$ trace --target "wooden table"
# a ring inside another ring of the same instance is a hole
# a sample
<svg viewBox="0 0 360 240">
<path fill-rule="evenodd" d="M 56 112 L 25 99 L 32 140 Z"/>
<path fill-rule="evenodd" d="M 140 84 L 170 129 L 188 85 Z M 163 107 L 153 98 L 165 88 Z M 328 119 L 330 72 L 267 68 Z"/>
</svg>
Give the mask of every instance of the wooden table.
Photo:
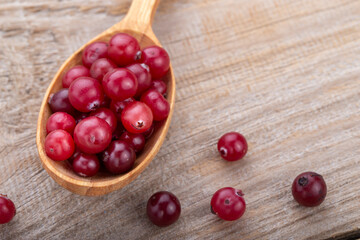
<svg viewBox="0 0 360 240">
<path fill-rule="evenodd" d="M 123 189 L 101 197 L 86 197 L 73 194 L 57 185 L 42 168 L 35 144 L 36 123 L 40 104 L 48 84 L 63 61 L 80 46 L 121 19 L 130 5 L 130 0 L 66 0 L 24 0 L 14 1 L 0 0 L 0 107 L 2 115 L 0 122 L 0 192 L 7 194 L 17 205 L 17 216 L 8 224 L 0 226 L 0 239 L 324 239 L 355 239 L 360 233 L 360 1 L 333 0 L 162 0 L 153 23 L 154 31 L 171 56 L 177 82 L 177 101 L 172 123 L 166 140 L 157 156 L 145 171 L 133 182 Z M 314 208 L 302 208 L 294 201 L 291 194 L 291 184 L 295 176 L 306 170 L 313 170 L 323 175 L 328 185 L 328 196 L 321 206 Z M 167 190 L 176 194 L 182 203 L 182 215 L 177 223 L 167 228 L 159 228 L 152 225 L 145 216 L 146 200 L 157 190 Z M 240 221 L 233 222 L 222 221 L 210 213 L 209 204 L 212 195 L 219 187 L 232 186 L 244 190 L 248 210 Z M 237 162 L 225 162 L 219 156 L 216 149 L 217 140 L 223 133 L 234 130 L 243 133 L 249 141 L 249 151 L 244 160 Z"/>
</svg>

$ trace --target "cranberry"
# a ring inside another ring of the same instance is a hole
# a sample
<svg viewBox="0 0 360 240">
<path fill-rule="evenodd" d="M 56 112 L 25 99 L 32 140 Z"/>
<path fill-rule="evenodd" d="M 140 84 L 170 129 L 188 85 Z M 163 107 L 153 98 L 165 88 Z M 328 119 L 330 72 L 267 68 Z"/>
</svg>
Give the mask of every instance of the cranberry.
<svg viewBox="0 0 360 240">
<path fill-rule="evenodd" d="M 89 177 L 93 176 L 99 171 L 100 167 L 100 163 L 96 155 L 95 155 L 80 153 L 74 159 L 72 164 L 74 172 L 83 177 Z"/>
<path fill-rule="evenodd" d="M 170 225 L 176 222 L 180 216 L 181 212 L 181 206 L 179 201 L 177 197 L 173 194 L 169 192 L 165 191 L 157 192 L 150 197 L 147 204 L 147 214 L 152 223 L 160 227 L 165 227 Z"/>
<path fill-rule="evenodd" d="M 59 129 L 65 130 L 71 134 L 73 133 L 76 123 L 74 118 L 70 115 L 68 113 L 62 112 L 57 112 L 53 114 L 52 114 L 47 121 L 46 126 L 47 133 L 49 133 L 52 131 Z"/>
<path fill-rule="evenodd" d="M 121 119 L 121 121 L 123 125 L 126 130 L 132 133 L 140 133 L 144 132 L 151 127 L 153 119 L 153 115 L 150 108 L 145 104 L 141 102 L 136 101 L 132 103 L 131 103 L 126 106 L 122 112 Z"/>
<path fill-rule="evenodd" d="M 144 63 L 148 65 L 150 69 L 150 73 L 151 73 L 153 79 L 157 79 L 162 77 L 166 74 L 169 69 L 170 65 L 170 61 L 168 53 L 162 48 L 157 46 L 151 46 L 144 49 L 143 48 L 142 55 L 143 60 L 144 58 Z"/>
<path fill-rule="evenodd" d="M 49 133 L 45 139 L 45 151 L 48 157 L 56 161 L 62 161 L 67 159 L 71 157 L 74 151 L 75 147 L 74 142 L 70 134 L 63 130 L 59 129 L 53 131 Z"/>
<path fill-rule="evenodd" d="M 10 222 L 16 214 L 16 209 L 14 203 L 5 195 L 0 194 L 0 224 L 4 224 Z"/>
<path fill-rule="evenodd" d="M 121 122 L 119 122 L 116 129 L 113 133 L 112 136 L 112 140 L 119 140 L 121 136 L 125 131 L 124 127 L 122 126 Z"/>
<path fill-rule="evenodd" d="M 108 45 L 104 42 L 94 42 L 86 47 L 83 52 L 82 57 L 82 64 L 88 68 L 90 68 L 93 63 L 97 60 L 101 58 L 107 58 Z"/>
<path fill-rule="evenodd" d="M 153 123 L 150 128 L 144 132 L 142 133 L 145 138 L 145 139 L 149 139 L 152 135 L 154 131 L 155 128 Z"/>
<path fill-rule="evenodd" d="M 320 205 L 324 200 L 327 194 L 327 187 L 325 182 L 322 176 L 314 172 L 304 172 L 297 176 L 294 181 L 292 185 L 292 193 L 294 198 L 300 205 L 308 207 L 314 207 Z"/>
<path fill-rule="evenodd" d="M 116 65 L 110 60 L 106 58 L 101 58 L 97 60 L 91 65 L 90 72 L 91 77 L 92 77 L 100 81 L 101 82 L 106 74 L 107 73 L 116 68 Z"/>
<path fill-rule="evenodd" d="M 101 102 L 100 107 L 106 108 L 110 108 L 111 100 L 112 102 L 111 98 L 110 98 L 106 95 L 104 93 L 104 100 Z"/>
<path fill-rule="evenodd" d="M 145 138 L 142 134 L 136 133 L 130 133 L 126 131 L 120 136 L 120 140 L 122 140 L 126 142 L 134 149 L 135 153 L 142 151 L 145 145 Z"/>
<path fill-rule="evenodd" d="M 85 67 L 80 65 L 71 68 L 67 71 L 63 77 L 62 82 L 62 86 L 65 88 L 69 88 L 69 87 L 74 80 L 80 77 L 90 77 L 90 73 L 88 69 L 88 68 Z"/>
<path fill-rule="evenodd" d="M 246 204 L 243 195 L 244 195 L 241 190 L 237 190 L 233 188 L 229 187 L 225 187 L 220 189 L 216 191 L 211 200 L 211 209 L 213 213 L 217 215 L 222 219 L 228 221 L 233 221 L 239 219 L 244 213 L 246 208 Z"/>
<path fill-rule="evenodd" d="M 69 90 L 67 89 L 61 89 L 50 97 L 49 101 L 49 105 L 53 113 L 54 112 L 65 112 L 70 114 L 74 114 L 75 110 L 73 106 L 71 104 L 68 97 Z"/>
<path fill-rule="evenodd" d="M 115 115 L 110 109 L 106 108 L 100 108 L 93 112 L 91 112 L 90 116 L 95 116 L 104 120 L 108 123 L 112 130 L 112 132 L 115 131 L 115 130 L 117 126 L 117 119 Z"/>
<path fill-rule="evenodd" d="M 111 141 L 112 133 L 111 128 L 108 123 L 104 120 L 94 116 L 91 116 L 84 119 L 76 125 L 74 132 L 74 138 L 76 146 L 84 153 L 95 154 L 101 152 L 107 148 Z"/>
<path fill-rule="evenodd" d="M 150 88 L 151 89 L 153 89 L 159 92 L 160 94 L 165 95 L 167 90 L 167 86 L 164 81 L 160 80 L 154 80 L 151 85 Z"/>
<path fill-rule="evenodd" d="M 122 101 L 135 95 L 136 91 L 137 91 L 138 83 L 135 75 L 130 71 L 124 68 L 117 68 L 107 73 L 103 79 L 102 83 L 104 91 L 108 97 L 109 96 L 112 100 L 121 101 Z"/>
<path fill-rule="evenodd" d="M 133 72 L 136 77 L 138 82 L 138 86 L 137 91 L 135 95 L 136 97 L 140 97 L 143 92 L 147 90 L 150 86 L 152 82 L 152 80 L 151 75 L 149 71 L 149 67 L 145 64 L 134 63 L 126 67 L 126 68 L 132 72 Z"/>
<path fill-rule="evenodd" d="M 166 99 L 159 92 L 155 90 L 147 90 L 142 96 L 140 100 L 150 107 L 151 111 L 152 111 L 154 120 L 159 121 L 166 119 L 169 114 L 170 110 L 170 106 Z"/>
<path fill-rule="evenodd" d="M 137 53 L 140 49 L 140 45 L 139 44 L 135 38 L 125 33 L 118 33 L 111 38 L 109 42 L 108 54 L 109 58 L 113 60 L 117 65 L 121 66 L 125 66 L 130 64 L 134 62 L 136 58 Z"/>
<path fill-rule="evenodd" d="M 110 108 L 115 114 L 118 120 L 121 121 L 121 114 L 124 108 L 130 103 L 134 102 L 136 100 L 133 98 L 129 98 L 122 101 L 111 101 Z"/>
<path fill-rule="evenodd" d="M 221 155 L 222 158 L 228 161 L 235 161 L 239 160 L 244 157 L 247 152 L 248 146 L 247 147 L 247 142 L 244 136 L 239 133 L 235 132 L 231 132 L 224 134 L 219 140 L 217 146 L 218 150 Z"/>
<path fill-rule="evenodd" d="M 111 142 L 111 143 L 107 149 L 103 152 L 102 157 L 103 162 L 105 166 L 108 171 L 114 174 L 117 174 L 124 173 L 128 171 L 133 167 L 136 157 L 135 151 L 130 147 L 130 145 L 125 142 L 120 140 L 118 140 Z"/>
<path fill-rule="evenodd" d="M 104 98 L 101 85 L 96 79 L 88 77 L 80 77 L 73 82 L 70 86 L 69 91 L 69 98 L 70 102 L 78 111 L 85 112 L 89 112 L 98 108 L 103 100 Z"/>
<path fill-rule="evenodd" d="M 77 125 L 81 120 L 82 120 L 88 117 L 89 115 L 89 113 L 87 113 L 76 111 L 74 115 L 74 117 Z"/>
</svg>

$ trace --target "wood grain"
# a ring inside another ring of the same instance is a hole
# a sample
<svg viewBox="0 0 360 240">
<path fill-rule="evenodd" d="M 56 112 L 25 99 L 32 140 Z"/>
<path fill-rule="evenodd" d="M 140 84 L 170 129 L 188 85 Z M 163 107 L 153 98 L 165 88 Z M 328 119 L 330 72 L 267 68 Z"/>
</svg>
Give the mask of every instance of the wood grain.
<svg viewBox="0 0 360 240">
<path fill-rule="evenodd" d="M 77 0 L 69 1 L 42 0 L 38 1 L 20 0 L 13 2 L 0 0 L 0 107 L 2 114 L 0 122 L 0 191 L 7 194 L 17 205 L 17 215 L 11 223 L 0 227 L 0 239 L 355 239 L 360 237 L 360 148 L 360 79 L 360 2 L 337 0 L 300 1 L 282 0 L 161 0 L 152 28 L 170 55 L 177 83 L 175 111 L 167 137 L 157 156 L 140 176 L 125 188 L 101 197 L 87 197 L 75 195 L 56 184 L 42 168 L 35 145 L 36 123 L 41 101 L 47 87 L 62 62 L 82 45 L 121 19 L 129 8 L 130 0 Z M 312 170 L 322 174 L 328 185 L 328 195 L 324 203 L 316 208 L 302 208 L 293 201 L 290 190 L 291 183 L 296 174 L 306 170 Z M 156 190 L 168 190 L 177 195 L 182 203 L 182 215 L 177 223 L 167 228 L 156 228 L 145 217 L 146 201 Z M 236 222 L 223 222 L 209 212 L 210 198 L 217 189 L 225 186 L 241 188 L 245 194 L 248 209 L 242 219 Z M 221 134 L 231 130 L 240 131 L 248 138 L 249 152 L 243 161 L 232 163 L 222 161 L 216 152 L 216 143 Z"/>
</svg>

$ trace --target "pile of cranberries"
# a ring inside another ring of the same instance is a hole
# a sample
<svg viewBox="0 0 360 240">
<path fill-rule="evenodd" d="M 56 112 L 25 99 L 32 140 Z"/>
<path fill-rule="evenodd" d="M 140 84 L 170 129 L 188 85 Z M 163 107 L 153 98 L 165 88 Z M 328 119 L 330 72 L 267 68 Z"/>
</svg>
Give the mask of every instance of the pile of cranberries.
<svg viewBox="0 0 360 240">
<path fill-rule="evenodd" d="M 63 89 L 50 96 L 49 105 L 53 113 L 49 118 L 46 125 L 47 134 L 45 141 L 45 150 L 48 157 L 55 161 L 69 160 L 75 173 L 84 177 L 94 176 L 99 170 L 102 163 L 111 174 L 121 174 L 127 172 L 133 167 L 136 157 L 143 149 L 146 141 L 153 133 L 155 123 L 166 119 L 170 110 L 169 104 L 165 97 L 167 86 L 162 79 L 169 70 L 170 61 L 168 54 L 163 48 L 156 46 L 147 47 L 141 50 L 139 44 L 135 38 L 125 33 L 120 33 L 113 36 L 108 43 L 104 42 L 95 42 L 87 46 L 82 53 L 82 65 L 74 66 L 64 73 L 62 80 Z"/>
</svg>

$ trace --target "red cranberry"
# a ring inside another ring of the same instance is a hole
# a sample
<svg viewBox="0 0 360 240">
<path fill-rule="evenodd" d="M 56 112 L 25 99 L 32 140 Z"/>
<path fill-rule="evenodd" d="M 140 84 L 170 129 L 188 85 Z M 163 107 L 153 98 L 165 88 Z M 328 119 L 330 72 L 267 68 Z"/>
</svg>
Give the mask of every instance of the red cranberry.
<svg viewBox="0 0 360 240">
<path fill-rule="evenodd" d="M 150 108 L 145 104 L 141 102 L 136 101 L 132 103 L 131 103 L 126 106 L 122 112 L 121 119 L 121 121 L 123 125 L 126 130 L 132 133 L 140 133 L 144 132 L 151 127 L 153 120 L 153 115 Z"/>
<path fill-rule="evenodd" d="M 101 82 L 106 74 L 107 73 L 116 68 L 116 65 L 110 60 L 106 58 L 101 58 L 97 60 L 91 65 L 90 72 L 91 77 L 92 77 L 100 81 Z"/>
<path fill-rule="evenodd" d="M 10 222 L 16 214 L 16 209 L 14 203 L 5 195 L 0 194 L 0 224 L 4 224 Z"/>
<path fill-rule="evenodd" d="M 82 57 L 82 64 L 88 68 L 90 68 L 93 63 L 97 60 L 101 58 L 107 58 L 108 45 L 104 42 L 94 42 L 86 47 L 83 52 Z"/>
<path fill-rule="evenodd" d="M 107 148 L 111 141 L 112 133 L 111 128 L 108 123 L 104 120 L 94 116 L 89 117 L 84 119 L 76 125 L 74 132 L 74 140 L 76 145 L 82 152 L 91 154 L 95 154 L 101 152 Z"/>
<path fill-rule="evenodd" d="M 135 151 L 130 147 L 130 145 L 123 141 L 119 140 L 111 142 L 111 143 L 107 149 L 103 152 L 102 157 L 103 162 L 105 166 L 108 171 L 114 174 L 118 174 L 127 172 L 133 167 L 136 157 Z"/>
<path fill-rule="evenodd" d="M 121 136 L 125 131 L 124 127 L 122 126 L 121 122 L 119 122 L 116 129 L 113 133 L 112 136 L 112 140 L 119 140 Z"/>
<path fill-rule="evenodd" d="M 153 114 L 153 117 L 155 121 L 160 121 L 166 119 L 169 114 L 170 110 L 170 106 L 166 99 L 159 92 L 155 90 L 147 90 L 142 96 L 140 100 L 146 104 L 148 106 L 149 106 Z"/>
<path fill-rule="evenodd" d="M 180 216 L 181 212 L 181 206 L 179 201 L 177 197 L 173 194 L 169 192 L 165 191 L 161 191 L 152 195 L 149 199 L 147 205 L 147 214 L 151 222 L 156 225 L 160 227 L 165 227 L 170 225 L 176 222 Z"/>
<path fill-rule="evenodd" d="M 117 68 L 107 73 L 103 79 L 102 83 L 104 91 L 112 100 L 121 101 L 134 96 L 137 90 L 138 84 L 136 77 L 133 73 L 125 68 Z"/>
<path fill-rule="evenodd" d="M 96 79 L 88 77 L 80 77 L 73 82 L 70 86 L 69 91 L 69 98 L 70 102 L 78 111 L 85 112 L 89 112 L 98 108 L 103 100 L 104 98 L 101 85 Z"/>
<path fill-rule="evenodd" d="M 327 194 L 327 187 L 325 182 L 322 176 L 314 172 L 304 172 L 297 176 L 294 181 L 292 185 L 292 193 L 294 198 L 300 205 L 308 207 L 314 207 L 320 205 L 324 200 Z"/>
<path fill-rule="evenodd" d="M 167 86 L 164 81 L 160 80 L 154 80 L 151 85 L 150 88 L 151 89 L 153 89 L 157 91 L 162 95 L 165 95 L 167 90 Z"/>
<path fill-rule="evenodd" d="M 216 191 L 211 200 L 211 209 L 213 213 L 217 215 L 222 219 L 228 221 L 233 221 L 239 219 L 244 213 L 246 208 L 246 204 L 243 195 L 244 195 L 241 190 L 237 190 L 233 188 L 229 187 L 225 187 L 220 189 Z"/>
<path fill-rule="evenodd" d="M 137 52 L 140 50 L 140 46 L 136 39 L 133 37 L 125 33 L 118 33 L 111 38 L 109 43 L 108 54 L 109 58 L 113 60 L 117 65 L 121 66 L 125 66 L 130 64 L 134 62 L 135 61 Z"/>
<path fill-rule="evenodd" d="M 130 133 L 126 131 L 121 135 L 120 140 L 122 140 L 126 142 L 134 149 L 135 153 L 142 151 L 145 145 L 145 138 L 142 134 L 136 133 Z"/>
<path fill-rule="evenodd" d="M 89 177 L 93 176 L 99 171 L 100 167 L 100 163 L 96 155 L 95 155 L 80 153 L 74 159 L 72 164 L 74 172 L 83 177 Z"/>
<path fill-rule="evenodd" d="M 154 131 L 155 128 L 153 123 L 150 128 L 144 132 L 142 133 L 145 138 L 145 139 L 149 139 L 152 135 Z"/>
<path fill-rule="evenodd" d="M 69 88 L 69 87 L 74 80 L 80 77 L 90 77 L 90 73 L 88 69 L 88 68 L 85 67 L 80 65 L 78 66 L 76 66 L 69 69 L 63 77 L 62 82 L 62 86 L 65 88 Z"/>
<path fill-rule="evenodd" d="M 152 82 L 151 75 L 149 71 L 149 67 L 145 64 L 134 63 L 126 67 L 126 68 L 132 72 L 133 72 L 136 77 L 138 82 L 138 86 L 137 91 L 135 95 L 135 97 L 140 97 L 143 92 L 147 90 L 150 86 Z"/>
<path fill-rule="evenodd" d="M 65 112 L 71 114 L 71 115 L 74 114 L 75 110 L 73 106 L 71 104 L 68 97 L 69 90 L 67 89 L 61 89 L 50 97 L 49 101 L 49 105 L 53 113 L 54 112 Z"/>
<path fill-rule="evenodd" d="M 115 130 L 117 126 L 117 119 L 115 115 L 110 109 L 106 108 L 100 108 L 93 112 L 91 112 L 90 116 L 95 116 L 104 120 L 108 123 L 112 130 L 112 132 L 115 131 Z"/>
<path fill-rule="evenodd" d="M 76 123 L 74 118 L 70 115 L 68 113 L 62 112 L 57 112 L 53 114 L 52 114 L 47 121 L 46 126 L 47 133 L 49 133 L 52 131 L 59 129 L 65 130 L 71 134 L 73 133 Z"/>
<path fill-rule="evenodd" d="M 112 100 L 110 105 L 110 109 L 114 112 L 119 122 L 120 120 L 121 122 L 121 114 L 124 108 L 130 103 L 134 102 L 136 100 L 133 98 L 129 98 L 122 101 L 116 101 Z"/>
<path fill-rule="evenodd" d="M 157 79 L 162 77 L 168 72 L 170 65 L 170 59 L 168 54 L 163 48 L 156 46 L 151 46 L 144 49 L 143 48 L 142 55 L 143 60 L 144 58 L 144 63 L 148 65 L 150 69 L 150 73 L 151 73 L 153 79 Z"/>
<path fill-rule="evenodd" d="M 53 131 L 49 133 L 45 139 L 45 151 L 48 157 L 56 161 L 62 161 L 67 159 L 71 157 L 74 151 L 75 147 L 74 142 L 70 134 L 63 130 L 59 129 Z"/>
<path fill-rule="evenodd" d="M 245 137 L 239 133 L 235 132 L 230 132 L 225 134 L 219 139 L 218 145 L 217 145 L 219 153 L 220 153 L 222 158 L 228 161 L 235 161 L 239 160 L 243 158 L 247 152 L 248 147 L 247 144 Z"/>
</svg>

